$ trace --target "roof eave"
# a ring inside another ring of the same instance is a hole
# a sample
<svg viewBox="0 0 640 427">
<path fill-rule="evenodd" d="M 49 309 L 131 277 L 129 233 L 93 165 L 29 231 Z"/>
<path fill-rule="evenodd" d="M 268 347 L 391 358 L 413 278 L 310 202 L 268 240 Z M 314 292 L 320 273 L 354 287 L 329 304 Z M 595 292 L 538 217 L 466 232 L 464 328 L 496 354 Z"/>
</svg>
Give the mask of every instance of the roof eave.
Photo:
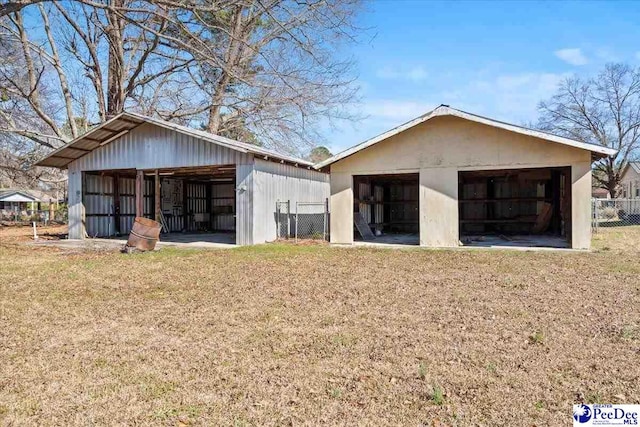
<svg viewBox="0 0 640 427">
<path fill-rule="evenodd" d="M 74 161 L 84 156 L 84 155 L 74 159 L 71 159 L 62 165 L 56 165 L 46 164 L 48 159 L 54 157 L 66 149 L 74 149 L 73 145 L 81 141 L 102 130 L 110 124 L 127 117 L 131 119 L 136 119 L 140 120 L 140 117 L 131 113 L 126 112 L 122 112 L 92 129 L 82 135 L 77 137 L 55 150 L 39 161 L 34 164 L 34 166 L 47 167 L 51 167 L 61 169 L 67 169 L 68 165 Z M 139 124 L 126 131 L 128 132 L 141 124 L 140 122 Z"/>
<path fill-rule="evenodd" d="M 35 166 L 67 169 L 68 165 L 102 146 L 115 140 L 143 124 L 147 123 L 187 135 L 242 153 L 252 155 L 269 160 L 273 159 L 299 167 L 313 168 L 313 163 L 305 160 L 282 154 L 258 147 L 250 147 L 248 143 L 232 140 L 224 137 L 151 117 L 129 112 L 122 112 L 87 132 L 48 154 L 46 157 L 35 163 Z M 93 148 L 88 152 L 75 158 L 56 156 L 66 149 L 77 150 L 73 145 L 101 131 L 107 130 L 110 124 L 122 119 L 136 124 L 132 127 L 124 129 L 105 138 L 99 143 L 98 147 Z M 65 160 L 54 162 L 50 160 L 57 157 Z"/>
</svg>

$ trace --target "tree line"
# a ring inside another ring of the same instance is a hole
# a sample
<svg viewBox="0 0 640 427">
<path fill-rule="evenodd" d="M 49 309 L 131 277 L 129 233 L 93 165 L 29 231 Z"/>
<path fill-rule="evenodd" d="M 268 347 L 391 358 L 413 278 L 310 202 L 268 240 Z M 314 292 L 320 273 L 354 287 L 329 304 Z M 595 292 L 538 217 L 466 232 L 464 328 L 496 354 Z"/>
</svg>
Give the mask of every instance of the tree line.
<svg viewBox="0 0 640 427">
<path fill-rule="evenodd" d="M 352 119 L 348 106 L 356 99 L 354 63 L 343 50 L 356 40 L 360 30 L 355 24 L 360 5 L 359 0 L 107 0 L 32 1 L 4 1 L 0 8 L 0 151 L 12 160 L 4 163 L 5 168 L 23 167 L 46 151 L 55 148 L 80 135 L 96 124 L 127 110 L 201 128 L 210 132 L 296 154 L 306 153 L 320 137 L 319 124 L 336 119 Z"/>
<path fill-rule="evenodd" d="M 357 41 L 363 29 L 355 25 L 362 6 L 358 0 L 13 0 L 0 3 L 0 172 L 19 176 L 35 159 L 126 109 L 191 126 L 236 139 L 318 159 L 331 155 L 325 148 L 308 151 L 322 138 L 320 126 L 337 119 L 356 120 L 352 106 L 357 99 L 354 62 L 344 50 Z M 569 77 L 560 84 L 555 95 L 539 104 L 538 128 L 562 136 L 619 150 L 618 155 L 597 161 L 594 167 L 594 183 L 616 197 L 623 171 L 636 154 L 640 139 L 640 70 L 625 64 L 609 64 L 595 78 Z M 56 173 L 49 171 L 32 172 L 33 179 Z"/>
</svg>

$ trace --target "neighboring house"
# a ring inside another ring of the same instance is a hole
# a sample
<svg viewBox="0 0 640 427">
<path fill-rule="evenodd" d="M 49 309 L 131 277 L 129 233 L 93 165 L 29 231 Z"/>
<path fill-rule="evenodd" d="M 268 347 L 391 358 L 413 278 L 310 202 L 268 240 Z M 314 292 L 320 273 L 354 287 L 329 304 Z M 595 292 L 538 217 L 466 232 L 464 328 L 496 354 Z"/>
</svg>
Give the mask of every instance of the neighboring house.
<svg viewBox="0 0 640 427">
<path fill-rule="evenodd" d="M 352 244 L 354 240 L 354 215 L 361 215 L 371 229 L 382 237 L 414 235 L 416 243 L 429 247 L 455 247 L 462 243 L 501 237 L 518 242 L 519 236 L 527 235 L 523 245 L 546 246 L 549 241 L 560 241 L 573 248 L 588 249 L 591 242 L 591 167 L 594 159 L 615 154 L 615 150 L 572 140 L 490 119 L 458 110 L 443 105 L 424 115 L 334 156 L 316 165 L 318 169 L 330 172 L 331 186 L 331 243 Z"/>
<path fill-rule="evenodd" d="M 620 182 L 620 190 L 619 197 L 633 199 L 640 198 L 640 162 L 629 162 L 623 171 Z"/>
<path fill-rule="evenodd" d="M 45 194 L 38 190 L 8 189 L 0 189 L 0 210 L 16 212 L 40 210 L 40 204 L 44 202 L 48 203 L 50 199 Z"/>
<path fill-rule="evenodd" d="M 80 239 L 88 236 L 105 236 L 129 233 L 135 216 L 145 216 L 163 220 L 171 232 L 191 231 L 226 232 L 234 235 L 235 244 L 247 245 L 275 240 L 277 236 L 276 224 L 276 205 L 278 201 L 303 202 L 321 202 L 329 197 L 329 176 L 313 169 L 310 162 L 262 148 L 153 118 L 125 112 L 100 125 L 45 157 L 36 165 L 68 169 L 69 217 L 69 238 Z"/>
<path fill-rule="evenodd" d="M 593 188 L 592 191 L 592 196 L 593 198 L 602 199 L 609 199 L 611 198 L 610 194 L 608 190 L 603 188 Z"/>
</svg>

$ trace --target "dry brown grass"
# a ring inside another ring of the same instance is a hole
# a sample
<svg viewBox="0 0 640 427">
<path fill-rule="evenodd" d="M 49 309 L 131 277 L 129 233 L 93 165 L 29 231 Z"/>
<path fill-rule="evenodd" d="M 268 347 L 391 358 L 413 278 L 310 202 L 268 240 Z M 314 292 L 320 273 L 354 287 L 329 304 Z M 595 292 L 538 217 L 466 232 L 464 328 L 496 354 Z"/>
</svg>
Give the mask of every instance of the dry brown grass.
<svg viewBox="0 0 640 427">
<path fill-rule="evenodd" d="M 315 425 L 568 425 L 573 402 L 640 402 L 640 292 L 639 233 L 634 245 L 617 243 L 629 236 L 608 231 L 598 237 L 598 252 L 588 253 L 342 249 L 323 246 L 272 245 L 224 251 L 165 250 L 144 254 L 93 253 L 69 254 L 59 250 L 0 243 L 0 424 L 7 425 Z"/>
<path fill-rule="evenodd" d="M 31 226 L 20 225 L 4 226 L 0 224 L 0 243 L 12 243 L 33 241 L 33 230 Z M 48 226 L 38 226 L 37 230 L 38 238 L 46 240 L 58 239 L 67 234 L 68 227 L 65 225 L 50 225 Z"/>
</svg>

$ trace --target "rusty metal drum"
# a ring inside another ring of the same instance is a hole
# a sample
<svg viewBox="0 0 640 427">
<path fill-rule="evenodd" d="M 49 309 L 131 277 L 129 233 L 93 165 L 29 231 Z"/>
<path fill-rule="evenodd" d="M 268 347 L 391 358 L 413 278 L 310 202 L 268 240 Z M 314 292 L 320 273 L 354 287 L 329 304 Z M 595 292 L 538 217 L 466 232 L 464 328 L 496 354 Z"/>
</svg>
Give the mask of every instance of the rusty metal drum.
<svg viewBox="0 0 640 427">
<path fill-rule="evenodd" d="M 154 249 L 159 237 L 161 229 L 161 224 L 153 220 L 142 217 L 136 217 L 128 239 L 127 246 L 143 251 L 149 251 Z"/>
</svg>

